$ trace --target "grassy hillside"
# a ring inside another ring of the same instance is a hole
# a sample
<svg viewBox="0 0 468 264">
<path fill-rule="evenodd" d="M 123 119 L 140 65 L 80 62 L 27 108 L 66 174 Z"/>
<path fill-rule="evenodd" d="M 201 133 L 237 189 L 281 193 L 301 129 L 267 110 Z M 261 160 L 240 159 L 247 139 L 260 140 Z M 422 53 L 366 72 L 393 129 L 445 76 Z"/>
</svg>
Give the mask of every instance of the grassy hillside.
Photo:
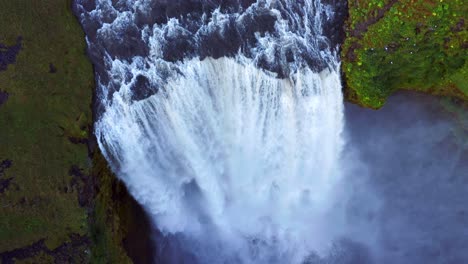
<svg viewBox="0 0 468 264">
<path fill-rule="evenodd" d="M 111 174 L 99 153 L 94 154 L 94 164 L 88 149 L 92 119 L 91 105 L 94 86 L 93 69 L 85 54 L 84 34 L 71 11 L 71 1 L 55 0 L 38 1 L 28 0 L 0 1 L 0 263 L 123 263 L 130 262 L 122 246 L 127 231 L 134 221 L 130 213 L 135 207 L 121 183 Z"/>
<path fill-rule="evenodd" d="M 56 248 L 65 242 L 71 241 L 71 235 L 84 236 L 87 229 L 87 212 L 79 203 L 79 189 L 80 181 L 71 170 L 72 166 L 86 171 L 90 166 L 87 153 L 87 146 L 78 142 L 88 137 L 88 125 L 91 119 L 91 100 L 93 85 L 92 67 L 84 55 L 85 46 L 79 26 L 69 11 L 69 1 L 0 1 L 0 42 L 6 46 L 13 46 L 21 38 L 21 48 L 16 57 L 16 62 L 7 66 L 6 70 L 0 72 L 0 90 L 8 94 L 8 99 L 0 107 L 0 160 L 10 160 L 12 165 L 4 172 L 3 178 L 11 178 L 9 185 L 1 195 L 0 216 L 0 252 L 12 250 L 42 240 L 49 250 Z"/>
</svg>

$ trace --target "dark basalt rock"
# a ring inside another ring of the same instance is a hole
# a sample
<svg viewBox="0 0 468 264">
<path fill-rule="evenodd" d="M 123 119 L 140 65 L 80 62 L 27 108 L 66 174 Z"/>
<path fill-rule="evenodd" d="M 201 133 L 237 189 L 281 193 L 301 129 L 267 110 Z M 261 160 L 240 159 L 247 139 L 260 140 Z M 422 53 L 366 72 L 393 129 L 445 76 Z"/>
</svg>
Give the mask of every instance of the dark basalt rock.
<svg viewBox="0 0 468 264">
<path fill-rule="evenodd" d="M 96 9 L 96 2 L 95 0 L 92 0 L 88 1 L 84 1 L 82 4 L 83 7 L 85 11 L 89 12 L 95 9 Z"/>
<path fill-rule="evenodd" d="M 206 34 L 201 34 L 200 42 L 199 47 L 199 53 L 201 58 L 209 57 L 218 58 L 225 56 L 232 56 L 236 54 L 242 44 L 242 37 L 239 32 L 236 26 L 235 19 L 232 17 L 226 25 L 222 28 L 217 28 L 214 32 L 210 32 Z"/>
<path fill-rule="evenodd" d="M 201 17 L 201 15 L 206 14 L 208 19 L 211 17 L 211 13 L 217 8 L 220 8 L 220 11 L 224 13 L 229 13 L 238 12 L 244 10 L 257 1 L 253 0 L 212 0 L 208 1 L 204 0 L 175 0 L 171 1 L 163 0 L 155 0 L 150 5 L 150 10 L 138 10 L 137 15 L 138 25 L 144 25 L 163 24 L 167 23 L 168 19 L 185 17 L 189 15 L 193 17 Z M 118 7 L 114 6 L 116 9 L 120 9 Z"/>
<path fill-rule="evenodd" d="M 172 62 L 181 61 L 185 57 L 189 55 L 194 53 L 196 48 L 196 44 L 194 40 L 194 36 L 189 32 L 179 29 L 177 34 L 170 34 L 166 31 L 165 36 L 164 43 L 162 43 L 162 51 L 164 60 Z"/>
<path fill-rule="evenodd" d="M 323 31 L 325 36 L 329 37 L 331 47 L 336 47 L 340 46 L 344 41 L 345 37 L 344 24 L 348 17 L 349 16 L 348 11 L 348 1 L 338 0 L 321 0 L 326 4 L 333 6 L 334 10 L 334 14 L 332 18 L 324 23 Z"/>
<path fill-rule="evenodd" d="M 277 74 L 278 78 L 284 78 L 288 76 L 291 70 L 289 64 L 294 63 L 306 65 L 315 71 L 320 71 L 328 66 L 319 52 L 328 49 L 336 49 L 343 40 L 344 34 L 342 25 L 347 17 L 347 2 L 338 0 L 324 0 L 326 4 L 333 6 L 335 13 L 329 17 L 323 14 L 324 34 L 327 38 L 312 41 L 318 41 L 318 50 L 311 50 L 307 47 L 296 47 L 301 45 L 300 40 L 289 48 L 278 46 L 274 52 L 278 55 L 275 59 L 258 57 L 254 50 L 258 45 L 256 34 L 263 36 L 268 33 L 275 38 L 279 37 L 275 31 L 275 24 L 277 20 L 277 14 L 262 4 L 257 5 L 255 0 L 155 0 L 145 7 L 136 7 L 135 16 L 116 25 L 111 24 L 103 32 L 97 33 L 105 24 L 112 23 L 119 12 L 129 11 L 129 6 L 123 1 L 112 1 L 111 6 L 99 7 L 107 14 L 94 17 L 88 13 L 97 7 L 88 1 L 80 1 L 74 8 L 75 15 L 79 16 L 90 43 L 88 53 L 93 62 L 99 81 L 111 91 L 118 91 L 119 84 L 113 85 L 106 70 L 107 66 L 105 61 L 105 57 L 116 58 L 131 61 L 136 57 L 148 58 L 149 54 L 148 39 L 142 39 L 142 31 L 144 27 L 152 28 L 156 25 L 167 24 L 170 19 L 175 18 L 180 26 L 173 26 L 166 28 L 162 38 L 158 40 L 162 51 L 161 59 L 170 62 L 176 62 L 195 57 L 202 59 L 209 57 L 218 58 L 225 56 L 232 57 L 240 52 L 249 58 L 255 58 L 259 67 Z M 300 16 L 304 16 L 303 1 L 299 1 L 296 5 L 292 6 L 293 10 L 287 10 L 281 1 L 273 5 L 285 19 L 289 19 L 289 12 L 294 12 Z M 226 22 L 209 25 L 215 9 L 219 10 Z M 136 97 L 143 99 L 141 92 L 136 92 Z M 293 27 L 296 22 L 291 21 Z"/>
<path fill-rule="evenodd" d="M 132 100 L 141 100 L 147 98 L 152 95 L 156 93 L 158 90 L 157 88 L 153 87 L 149 79 L 146 77 L 142 75 L 138 75 L 135 81 L 131 87 L 132 95 Z"/>
<path fill-rule="evenodd" d="M 10 64 L 14 64 L 16 61 L 16 57 L 22 47 L 22 37 L 18 36 L 17 40 L 15 45 L 11 46 L 7 46 L 1 43 L 0 44 L 0 71 L 4 71 L 6 70 L 8 65 Z M 0 98 L 0 105 L 1 103 L 1 96 Z"/>
</svg>

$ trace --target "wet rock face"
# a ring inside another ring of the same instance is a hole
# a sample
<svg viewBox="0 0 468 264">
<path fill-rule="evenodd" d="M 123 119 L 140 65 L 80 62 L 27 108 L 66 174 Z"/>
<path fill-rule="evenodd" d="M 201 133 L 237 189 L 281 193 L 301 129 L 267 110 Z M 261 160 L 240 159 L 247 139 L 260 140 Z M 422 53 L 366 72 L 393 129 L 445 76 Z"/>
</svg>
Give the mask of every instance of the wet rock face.
<svg viewBox="0 0 468 264">
<path fill-rule="evenodd" d="M 134 83 L 131 88 L 132 92 L 132 100 L 141 100 L 146 98 L 157 92 L 157 88 L 153 86 L 148 78 L 142 75 L 138 75 Z"/>
<path fill-rule="evenodd" d="M 312 6 L 304 0 L 280 0 L 271 2 L 260 0 L 166 0 L 140 1 L 136 4 L 129 1 L 95 1 L 75 0 L 73 7 L 86 33 L 89 45 L 88 54 L 94 63 L 99 82 L 112 93 L 119 90 L 121 83 L 115 83 L 111 68 L 115 60 L 126 64 L 138 61 L 136 66 L 139 70 L 146 71 L 148 67 L 142 65 L 149 63 L 153 65 L 167 63 L 172 64 L 198 57 L 202 60 L 208 57 L 218 58 L 223 57 L 233 57 L 240 54 L 255 61 L 256 66 L 276 74 L 278 78 L 288 78 L 290 74 L 303 67 L 308 67 L 317 72 L 327 68 L 329 58 L 324 58 L 324 53 L 335 50 L 344 38 L 343 23 L 347 16 L 347 2 L 339 0 L 322 0 L 322 5 Z M 139 93 L 134 97 L 142 99 L 154 93 L 154 92 Z M 144 81 L 137 81 L 144 87 L 148 86 Z M 164 84 L 164 79 L 157 83 L 159 87 Z M 288 24 L 285 28 L 278 24 Z M 157 69 L 158 74 L 165 69 Z M 321 16 L 317 21 L 316 15 Z"/>
<path fill-rule="evenodd" d="M 323 2 L 330 5 L 334 7 L 335 13 L 328 23 L 325 23 L 324 28 L 324 34 L 329 38 L 332 47 L 340 46 L 344 41 L 345 37 L 344 24 L 348 17 L 348 0 L 323 0 Z"/>
<path fill-rule="evenodd" d="M 219 58 L 225 56 L 234 56 L 240 50 L 247 52 L 256 45 L 255 34 L 273 33 L 276 19 L 273 13 L 263 9 L 253 12 L 240 21 L 236 21 L 239 14 L 243 14 L 247 8 L 257 1 L 253 0 L 189 0 L 177 0 L 173 1 L 159 0 L 137 7 L 133 9 L 123 2 L 113 1 L 112 6 L 98 6 L 87 1 L 78 1 L 74 8 L 75 13 L 80 16 L 83 27 L 89 39 L 92 44 L 88 53 L 95 64 L 95 68 L 102 82 L 106 84 L 110 81 L 106 73 L 104 58 L 108 55 L 113 59 L 130 60 L 137 56 L 146 57 L 150 56 L 149 41 L 142 33 L 146 27 L 153 28 L 162 27 L 163 32 L 158 40 L 163 61 L 174 62 L 181 61 L 185 58 L 198 56 L 202 59 L 208 57 Z M 213 26 L 209 26 L 214 10 L 219 8 L 220 13 L 229 15 L 228 21 Z M 166 26 L 173 17 L 179 22 L 177 26 Z M 91 15 L 98 7 L 103 14 L 96 16 Z M 123 11 L 129 15 L 123 16 Z"/>
<path fill-rule="evenodd" d="M 159 0 L 151 2 L 150 7 L 151 11 L 146 13 L 144 9 L 138 12 L 139 18 L 139 24 L 164 24 L 168 22 L 168 19 L 181 17 L 189 15 L 198 17 L 205 13 L 209 14 L 216 9 L 219 8 L 221 12 L 226 13 L 239 12 L 245 9 L 257 1 L 255 0 L 210 0 L 212 1 L 200 0 Z M 116 4 L 116 8 L 120 11 L 126 11 L 126 6 Z"/>
<path fill-rule="evenodd" d="M 14 64 L 16 61 L 16 57 L 22 47 L 22 38 L 20 35 L 17 39 L 16 44 L 12 46 L 7 46 L 4 44 L 0 43 L 0 72 L 6 70 L 8 65 L 10 64 Z M 0 92 L 0 105 L 2 101 L 2 97 Z"/>
</svg>

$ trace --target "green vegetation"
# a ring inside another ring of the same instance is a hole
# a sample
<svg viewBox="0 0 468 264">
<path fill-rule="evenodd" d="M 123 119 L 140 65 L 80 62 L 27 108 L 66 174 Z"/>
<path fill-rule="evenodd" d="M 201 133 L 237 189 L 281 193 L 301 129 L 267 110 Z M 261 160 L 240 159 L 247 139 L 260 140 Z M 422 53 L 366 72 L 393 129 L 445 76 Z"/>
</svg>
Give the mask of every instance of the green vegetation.
<svg viewBox="0 0 468 264">
<path fill-rule="evenodd" d="M 468 5 L 461 0 L 403 0 L 399 1 L 391 0 L 378 0 L 374 1 L 350 0 L 348 4 L 349 8 L 349 17 L 346 27 L 347 37 L 343 46 L 343 70 L 346 77 L 346 95 L 349 100 L 364 106 L 374 108 L 380 108 L 388 96 L 399 89 L 413 90 L 438 95 L 455 97 L 464 100 L 468 100 L 468 22 L 465 17 L 468 12 Z"/>
<path fill-rule="evenodd" d="M 0 70 L 0 261 L 13 261 L 17 263 L 130 263 L 122 244 L 128 229 L 135 224 L 130 216 L 135 207 L 128 195 L 112 196 L 116 194 L 126 193 L 125 187 L 108 171 L 107 164 L 97 151 L 90 157 L 87 143 L 89 139 L 92 120 L 91 106 L 94 83 L 92 66 L 85 54 L 84 34 L 71 11 L 71 1 L 53 0 L 40 1 L 24 0 L 0 1 L 0 45 L 0 52 L 17 43 L 18 36 L 22 36 L 22 47 L 17 55 L 15 63 L 7 65 L 6 70 Z M 100 160 L 94 163 L 91 159 Z"/>
<path fill-rule="evenodd" d="M 123 249 L 121 243 L 124 239 L 128 231 L 124 229 L 132 223 L 124 223 L 133 217 L 127 214 L 132 211 L 129 197 L 124 186 L 118 182 L 115 176 L 111 173 L 103 156 L 99 153 L 95 153 L 93 160 L 94 164 L 92 172 L 93 177 L 98 181 L 97 185 L 104 189 L 99 192 L 95 198 L 95 202 L 94 211 L 91 217 L 90 225 L 92 237 L 95 244 L 92 250 L 92 263 L 131 263 L 130 259 L 128 258 Z"/>
<path fill-rule="evenodd" d="M 0 43 L 11 45 L 15 44 L 17 37 L 22 36 L 23 46 L 16 59 L 16 63 L 9 65 L 6 71 L 0 72 L 0 90 L 9 92 L 9 98 L 0 108 L 0 160 L 10 159 L 13 165 L 5 171 L 5 177 L 13 177 L 11 184 L 0 197 L 0 253 L 29 245 L 44 238 L 47 247 L 52 249 L 69 240 L 70 234 L 84 235 L 87 231 L 87 212 L 78 202 L 78 186 L 72 184 L 73 177 L 69 174 L 70 167 L 74 165 L 85 170 L 90 168 L 86 145 L 72 143 L 68 137 L 87 138 L 88 123 L 91 118 L 90 106 L 93 86 L 93 78 L 91 65 L 84 55 L 85 46 L 84 37 L 76 20 L 71 13 L 68 1 L 0 1 Z M 49 73 L 51 63 L 58 69 L 55 73 Z"/>
</svg>

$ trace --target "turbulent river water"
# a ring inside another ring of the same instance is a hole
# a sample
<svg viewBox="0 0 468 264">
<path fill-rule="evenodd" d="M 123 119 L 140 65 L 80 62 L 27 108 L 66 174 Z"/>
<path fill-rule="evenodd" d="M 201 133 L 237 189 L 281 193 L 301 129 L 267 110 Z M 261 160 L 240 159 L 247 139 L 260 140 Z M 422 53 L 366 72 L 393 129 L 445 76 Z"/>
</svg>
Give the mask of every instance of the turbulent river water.
<svg viewBox="0 0 468 264">
<path fill-rule="evenodd" d="M 161 263 L 368 263 L 380 258 L 382 250 L 375 215 L 380 210 L 381 201 L 372 191 L 356 192 L 368 188 L 364 171 L 353 173 L 359 158 L 342 155 L 346 142 L 343 132 L 345 124 L 337 48 L 341 35 L 341 23 L 345 16 L 344 1 L 294 0 L 179 0 L 97 1 L 75 0 L 74 7 L 86 32 L 90 58 L 94 61 L 98 86 L 95 131 L 99 146 L 116 174 L 124 181 L 131 193 L 145 209 L 162 235 L 155 243 L 171 244 L 171 250 L 158 249 Z M 365 204 L 356 209 L 358 203 Z"/>
</svg>

